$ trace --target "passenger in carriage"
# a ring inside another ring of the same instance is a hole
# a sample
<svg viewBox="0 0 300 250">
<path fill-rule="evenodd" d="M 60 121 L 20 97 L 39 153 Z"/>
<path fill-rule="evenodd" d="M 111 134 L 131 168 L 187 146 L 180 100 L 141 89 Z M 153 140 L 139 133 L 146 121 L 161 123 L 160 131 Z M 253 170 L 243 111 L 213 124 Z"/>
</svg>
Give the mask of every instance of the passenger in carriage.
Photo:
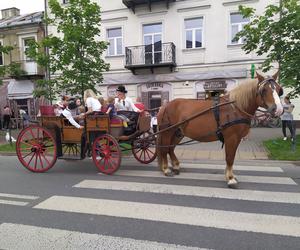
<svg viewBox="0 0 300 250">
<path fill-rule="evenodd" d="M 101 110 L 101 105 L 95 94 L 92 89 L 88 89 L 84 91 L 84 101 L 87 108 L 87 113 L 86 111 L 85 115 L 91 114 L 95 112 L 100 112 Z"/>
<path fill-rule="evenodd" d="M 65 108 L 68 106 L 68 102 L 70 98 L 68 95 L 63 95 L 61 100 L 57 102 L 54 106 L 54 112 L 56 116 L 60 116 Z"/>
<path fill-rule="evenodd" d="M 107 102 L 103 97 L 99 97 L 98 99 L 101 105 L 101 112 L 106 113 L 106 112 L 108 108 Z"/>
<path fill-rule="evenodd" d="M 118 114 L 117 113 L 115 107 L 115 98 L 113 97 L 108 97 L 108 104 L 106 114 L 109 114 L 110 119 L 114 118 L 112 117 Z"/>
<path fill-rule="evenodd" d="M 82 126 L 78 123 L 77 123 L 72 115 L 72 112 L 77 109 L 77 107 L 75 99 L 70 99 L 69 103 L 68 104 L 67 108 L 64 109 L 62 113 L 63 116 L 68 119 L 69 122 L 75 127 L 79 129 L 83 129 L 84 127 Z M 83 117 L 82 115 L 78 117 L 79 119 Z"/>
</svg>

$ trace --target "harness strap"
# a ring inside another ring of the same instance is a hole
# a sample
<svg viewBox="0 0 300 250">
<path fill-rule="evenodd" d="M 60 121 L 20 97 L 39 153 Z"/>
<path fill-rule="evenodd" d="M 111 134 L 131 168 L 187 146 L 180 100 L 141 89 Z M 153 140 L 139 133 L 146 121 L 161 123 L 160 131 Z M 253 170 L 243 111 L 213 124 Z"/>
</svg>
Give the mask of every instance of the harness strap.
<svg viewBox="0 0 300 250">
<path fill-rule="evenodd" d="M 248 119 L 246 118 L 242 118 L 240 119 L 228 122 L 221 126 L 221 129 L 224 129 L 231 126 L 242 123 L 250 125 L 251 123 L 252 122 Z"/>
<path fill-rule="evenodd" d="M 213 99 L 214 101 L 214 107 L 212 108 L 215 118 L 217 125 L 216 135 L 218 139 L 222 142 L 222 149 L 224 145 L 224 137 L 221 130 L 220 125 L 220 109 L 219 104 L 220 100 L 219 96 L 218 96 Z"/>
</svg>

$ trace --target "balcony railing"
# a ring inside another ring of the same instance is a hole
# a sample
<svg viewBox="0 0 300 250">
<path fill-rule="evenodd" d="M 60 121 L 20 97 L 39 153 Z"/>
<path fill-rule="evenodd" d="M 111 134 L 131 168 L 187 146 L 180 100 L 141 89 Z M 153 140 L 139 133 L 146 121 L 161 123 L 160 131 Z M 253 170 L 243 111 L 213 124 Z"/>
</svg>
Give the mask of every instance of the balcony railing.
<svg viewBox="0 0 300 250">
<path fill-rule="evenodd" d="M 169 8 L 169 4 L 170 2 L 174 2 L 177 0 L 122 0 L 123 4 L 127 6 L 126 7 L 133 10 L 134 13 L 135 11 L 135 7 L 139 5 L 147 4 L 149 8 L 150 12 L 151 10 L 153 2 L 154 3 L 162 2 L 166 3 L 167 8 Z"/>
<path fill-rule="evenodd" d="M 21 60 L 19 61 L 13 61 L 12 63 L 17 66 L 14 67 L 16 67 L 15 72 L 16 73 L 20 76 L 40 76 L 44 75 L 44 72 L 42 68 L 38 66 L 36 62 L 34 61 Z M 14 73 L 13 71 L 12 73 Z"/>
<path fill-rule="evenodd" d="M 175 53 L 176 49 L 175 45 L 171 42 L 172 43 L 158 43 L 146 45 L 138 46 L 131 46 L 125 48 L 126 52 L 126 63 L 125 68 L 132 70 L 133 74 L 136 69 L 146 68 L 150 68 L 153 73 L 153 68 L 158 67 L 170 67 L 171 71 L 176 65 L 176 57 Z"/>
</svg>

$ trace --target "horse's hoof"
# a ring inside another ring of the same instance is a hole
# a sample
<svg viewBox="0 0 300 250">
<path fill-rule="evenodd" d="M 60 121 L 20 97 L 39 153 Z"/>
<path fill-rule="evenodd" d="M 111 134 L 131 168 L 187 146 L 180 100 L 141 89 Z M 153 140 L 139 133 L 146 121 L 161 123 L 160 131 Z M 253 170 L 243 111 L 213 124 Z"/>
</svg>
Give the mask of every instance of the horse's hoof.
<svg viewBox="0 0 300 250">
<path fill-rule="evenodd" d="M 179 175 L 180 174 L 180 170 L 178 169 L 174 169 L 173 167 L 172 171 L 174 175 Z"/>
<path fill-rule="evenodd" d="M 238 182 L 236 178 L 233 178 L 229 180 L 227 184 L 229 188 L 233 188 L 234 189 L 238 187 Z"/>
<path fill-rule="evenodd" d="M 164 172 L 164 175 L 168 177 L 173 177 L 174 175 L 174 173 L 170 170 L 168 170 Z"/>
</svg>

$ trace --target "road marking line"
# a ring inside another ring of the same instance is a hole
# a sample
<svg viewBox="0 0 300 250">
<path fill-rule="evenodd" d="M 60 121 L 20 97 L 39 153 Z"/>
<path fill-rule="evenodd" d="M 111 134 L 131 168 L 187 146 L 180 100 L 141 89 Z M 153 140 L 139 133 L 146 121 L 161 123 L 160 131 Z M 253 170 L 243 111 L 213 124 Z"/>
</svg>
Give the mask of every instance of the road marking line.
<svg viewBox="0 0 300 250">
<path fill-rule="evenodd" d="M 173 250 L 195 250 L 200 248 L 171 244 L 155 242 L 156 241 L 138 240 L 129 238 L 125 238 L 102 235 L 65 230 L 42 227 L 8 223 L 4 223 L 0 225 L 0 246 L 4 249 L 96 249 L 109 250 L 113 249 L 120 250 L 137 250 L 141 249 L 158 250 L 168 249 Z"/>
<path fill-rule="evenodd" d="M 241 182 L 255 183 L 272 184 L 298 185 L 297 184 L 297 183 L 292 180 L 291 178 L 285 177 L 275 177 L 259 176 L 237 175 L 238 180 Z M 181 172 L 180 175 L 176 175 L 171 178 L 178 179 L 188 179 L 201 180 L 216 181 L 220 181 L 224 182 L 226 177 L 222 174 L 195 173 L 191 173 Z M 114 174 L 114 175 L 119 176 L 124 176 L 145 177 L 166 178 L 161 171 L 152 171 L 132 170 L 119 170 L 119 171 Z"/>
<path fill-rule="evenodd" d="M 99 215 L 155 221 L 174 223 L 188 225 L 207 227 L 230 230 L 242 231 L 280 235 L 300 237 L 300 218 L 287 216 L 271 215 L 262 214 L 225 211 L 209 209 L 196 208 L 179 206 L 144 203 L 98 199 L 62 196 L 53 196 L 34 207 L 33 208 L 60 211 Z"/>
<path fill-rule="evenodd" d="M 266 172 L 284 172 L 281 167 L 258 166 L 251 165 L 234 165 L 233 168 L 235 170 L 249 171 Z M 221 164 L 217 164 L 209 163 L 211 164 L 201 163 L 186 163 L 184 162 L 180 164 L 181 169 L 182 168 L 200 169 L 221 170 L 225 170 L 226 166 L 225 161 L 223 165 Z M 146 165 L 153 167 L 158 167 L 157 163 L 151 163 Z M 138 167 L 141 167 L 137 163 L 132 161 L 132 163 L 130 162 L 131 165 Z"/>
<path fill-rule="evenodd" d="M 276 192 L 263 191 L 234 189 L 222 188 L 203 187 L 195 186 L 177 185 L 161 184 L 147 183 L 129 182 L 111 181 L 91 180 L 85 180 L 73 186 L 77 188 L 102 189 L 108 190 L 131 191 L 152 193 L 167 194 L 182 195 L 203 197 L 228 199 L 243 200 L 265 202 L 290 203 L 291 204 L 300 204 L 300 193 Z"/>
<path fill-rule="evenodd" d="M 40 198 L 37 196 L 21 195 L 12 194 L 4 193 L 0 193 L 0 197 L 13 198 L 25 199 L 34 200 Z"/>
<path fill-rule="evenodd" d="M 29 204 L 28 202 L 15 201 L 7 200 L 0 199 L 0 204 L 12 205 L 21 206 L 25 206 Z"/>
<path fill-rule="evenodd" d="M 267 172 L 283 172 L 283 170 L 279 167 L 275 167 L 257 166 L 250 166 L 244 165 L 246 166 L 238 165 L 234 165 L 233 168 L 235 170 L 248 171 Z M 183 168 L 188 167 L 186 168 L 199 169 L 212 169 L 212 170 L 216 169 L 221 170 L 225 170 L 226 166 L 224 162 L 224 165 L 210 164 L 196 164 L 188 163 L 184 163 L 180 165 Z"/>
</svg>

